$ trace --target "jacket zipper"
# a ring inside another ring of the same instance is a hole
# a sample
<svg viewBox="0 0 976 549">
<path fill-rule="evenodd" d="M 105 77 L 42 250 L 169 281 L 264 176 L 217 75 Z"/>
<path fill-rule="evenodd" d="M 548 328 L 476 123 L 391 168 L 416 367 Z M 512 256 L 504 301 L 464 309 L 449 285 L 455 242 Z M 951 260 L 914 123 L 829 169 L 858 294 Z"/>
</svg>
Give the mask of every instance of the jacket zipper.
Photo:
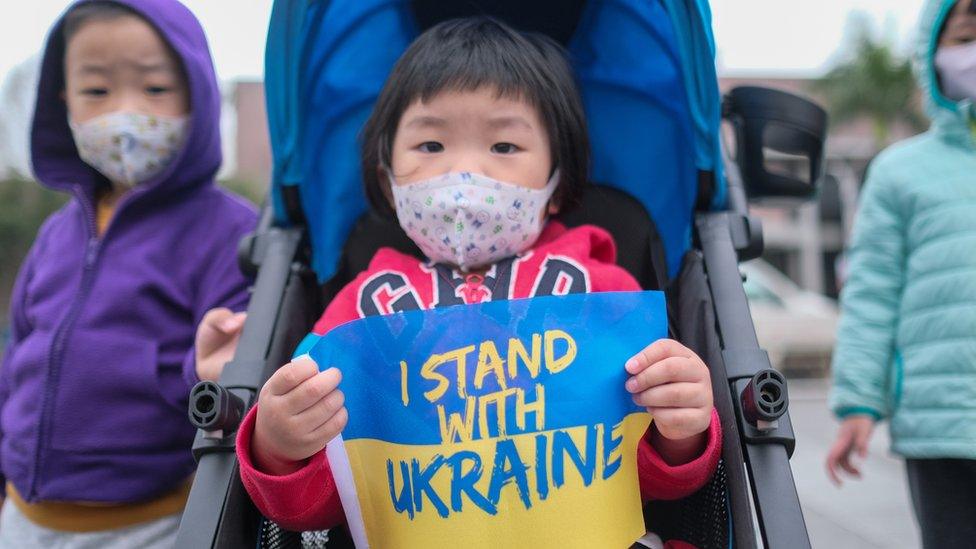
<svg viewBox="0 0 976 549">
<path fill-rule="evenodd" d="M 73 193 L 85 211 L 89 237 L 87 241 L 81 283 L 78 293 L 72 302 L 65 318 L 57 328 L 49 354 L 48 362 L 47 383 L 44 389 L 35 455 L 28 493 L 28 501 L 34 501 L 37 497 L 37 485 L 40 474 L 43 470 L 43 449 L 47 444 L 55 393 L 55 383 L 59 377 L 65 344 L 69 332 L 80 313 L 81 306 L 86 300 L 93 284 L 95 267 L 108 235 L 115 226 L 123 209 L 150 192 L 151 187 L 137 187 L 129 192 L 116 203 L 112 217 L 100 237 L 98 233 L 95 206 L 88 198 L 80 186 L 75 186 Z"/>
<path fill-rule="evenodd" d="M 82 278 L 78 294 L 72 302 L 65 318 L 56 330 L 49 355 L 47 378 L 42 405 L 35 452 L 35 456 L 28 497 L 32 502 L 38 497 L 37 488 L 38 479 L 43 469 L 43 449 L 47 444 L 57 381 L 59 376 L 67 334 L 79 315 L 81 306 L 91 289 L 95 264 L 98 259 L 101 241 L 97 235 L 97 224 L 94 212 L 82 195 L 78 193 L 80 202 L 85 210 L 88 223 L 89 235 L 86 246 Z"/>
</svg>

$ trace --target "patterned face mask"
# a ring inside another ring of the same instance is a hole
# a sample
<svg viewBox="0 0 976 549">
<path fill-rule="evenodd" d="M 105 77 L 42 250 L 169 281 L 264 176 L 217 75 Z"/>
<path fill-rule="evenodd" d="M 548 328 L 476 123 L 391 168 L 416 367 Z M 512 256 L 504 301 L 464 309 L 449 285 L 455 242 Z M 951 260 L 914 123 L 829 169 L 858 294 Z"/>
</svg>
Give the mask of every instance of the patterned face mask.
<svg viewBox="0 0 976 549">
<path fill-rule="evenodd" d="M 427 257 L 436 262 L 456 265 L 463 271 L 491 264 L 501 259 L 521 253 L 533 245 L 543 228 L 542 208 L 546 206 L 558 183 L 558 172 L 554 173 L 544 188 L 534 189 L 495 180 L 484 175 L 466 172 L 452 172 L 423 181 L 402 185 L 392 184 L 392 191 L 397 215 L 401 226 Z"/>
<path fill-rule="evenodd" d="M 185 140 L 189 116 L 168 117 L 129 112 L 113 112 L 82 123 L 69 123 L 80 158 L 100 172 L 115 185 L 131 187 L 143 182 L 158 174 L 171 163 Z"/>
</svg>

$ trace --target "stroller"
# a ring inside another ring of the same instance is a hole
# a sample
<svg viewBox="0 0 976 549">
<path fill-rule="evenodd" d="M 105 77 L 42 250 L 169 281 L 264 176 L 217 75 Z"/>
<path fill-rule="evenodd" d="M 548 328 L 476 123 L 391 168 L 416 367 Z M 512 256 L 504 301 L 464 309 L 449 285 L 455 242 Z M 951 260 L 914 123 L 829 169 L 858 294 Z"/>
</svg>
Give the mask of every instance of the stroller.
<svg viewBox="0 0 976 549">
<path fill-rule="evenodd" d="M 359 176 L 357 136 L 392 65 L 416 35 L 441 20 L 475 14 L 490 14 L 522 30 L 546 33 L 567 47 L 581 88 L 593 145 L 593 182 L 579 207 L 559 216 L 568 227 L 588 223 L 606 228 L 618 243 L 619 261 L 645 288 L 667 291 L 672 335 L 696 351 L 709 366 L 724 436 L 722 459 L 715 478 L 697 493 L 679 501 L 649 503 L 645 515 L 649 528 L 667 539 L 682 539 L 703 548 L 749 547 L 800 548 L 810 546 L 788 459 L 794 446 L 785 378 L 773 369 L 757 341 L 737 264 L 762 253 L 762 233 L 758 220 L 748 215 L 747 198 L 809 198 L 820 175 L 827 116 L 820 108 L 796 96 L 761 88 L 739 88 L 719 97 L 708 0 L 537 0 L 529 3 L 506 0 L 276 0 L 273 9 L 267 47 L 266 92 L 275 165 L 270 199 L 256 232 L 240 243 L 241 268 L 257 276 L 248 317 L 234 360 L 225 369 L 219 383 L 201 382 L 191 392 L 190 418 L 200 429 L 192 450 L 200 463 L 180 528 L 177 547 L 351 547 L 351 542 L 342 528 L 326 533 L 289 533 L 259 515 L 237 477 L 234 432 L 266 379 L 287 360 L 331 298 L 365 266 L 378 248 L 385 246 L 420 255 L 395 221 L 367 212 Z M 806 159 L 804 174 L 773 170 L 778 154 Z M 735 146 L 723 148 L 721 133 Z M 721 132 L 723 118 L 731 131 Z"/>
</svg>

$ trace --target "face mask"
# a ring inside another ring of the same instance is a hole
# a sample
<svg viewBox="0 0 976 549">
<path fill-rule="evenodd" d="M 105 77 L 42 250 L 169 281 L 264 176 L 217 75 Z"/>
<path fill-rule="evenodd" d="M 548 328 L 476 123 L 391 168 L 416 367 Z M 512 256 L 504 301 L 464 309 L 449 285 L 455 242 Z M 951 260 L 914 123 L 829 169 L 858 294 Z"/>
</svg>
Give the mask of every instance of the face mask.
<svg viewBox="0 0 976 549">
<path fill-rule="evenodd" d="M 115 185 L 130 187 L 143 182 L 158 174 L 170 164 L 184 142 L 189 116 L 169 117 L 127 112 L 113 112 L 82 123 L 69 123 L 80 158 L 100 172 Z"/>
<path fill-rule="evenodd" d="M 976 42 L 957 46 L 940 47 L 935 56 L 935 64 L 940 77 L 942 90 L 945 96 L 955 101 L 966 99 L 976 101 Z"/>
<path fill-rule="evenodd" d="M 543 189 L 532 189 L 495 180 L 484 175 L 465 172 L 453 172 L 422 181 L 405 185 L 392 184 L 392 189 L 397 215 L 401 226 L 427 257 L 437 263 L 455 264 L 463 271 L 490 264 L 525 251 L 534 243 L 542 230 L 543 222 L 540 213 L 548 203 L 558 183 L 558 172 L 554 174 Z"/>
</svg>

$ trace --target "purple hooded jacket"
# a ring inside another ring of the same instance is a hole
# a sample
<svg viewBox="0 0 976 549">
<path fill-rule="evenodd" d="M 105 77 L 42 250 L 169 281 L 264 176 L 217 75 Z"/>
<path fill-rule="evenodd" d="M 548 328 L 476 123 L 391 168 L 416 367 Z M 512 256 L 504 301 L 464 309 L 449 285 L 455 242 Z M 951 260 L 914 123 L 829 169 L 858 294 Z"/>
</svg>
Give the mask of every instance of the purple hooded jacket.
<svg viewBox="0 0 976 549">
<path fill-rule="evenodd" d="M 19 274 L 12 298 L 11 340 L 0 368 L 0 464 L 3 474 L 27 501 L 130 502 L 151 499 L 176 487 L 195 470 L 190 449 L 195 432 L 187 420 L 188 391 L 196 381 L 193 347 L 195 328 L 207 310 L 220 305 L 241 311 L 247 302 L 247 283 L 236 263 L 237 243 L 256 223 L 255 209 L 216 187 L 213 180 L 222 160 L 219 127 L 220 96 L 204 31 L 189 10 L 175 0 L 117 0 L 141 14 L 157 28 L 181 58 L 190 90 L 191 119 L 188 140 L 166 171 L 140 185 L 122 199 L 105 234 L 96 235 L 95 192 L 104 179 L 78 157 L 69 127 L 65 103 L 62 99 L 64 44 L 59 20 L 50 32 L 42 65 L 31 138 L 33 166 L 38 179 L 48 187 L 73 194 L 73 199 L 45 222 Z"/>
</svg>

